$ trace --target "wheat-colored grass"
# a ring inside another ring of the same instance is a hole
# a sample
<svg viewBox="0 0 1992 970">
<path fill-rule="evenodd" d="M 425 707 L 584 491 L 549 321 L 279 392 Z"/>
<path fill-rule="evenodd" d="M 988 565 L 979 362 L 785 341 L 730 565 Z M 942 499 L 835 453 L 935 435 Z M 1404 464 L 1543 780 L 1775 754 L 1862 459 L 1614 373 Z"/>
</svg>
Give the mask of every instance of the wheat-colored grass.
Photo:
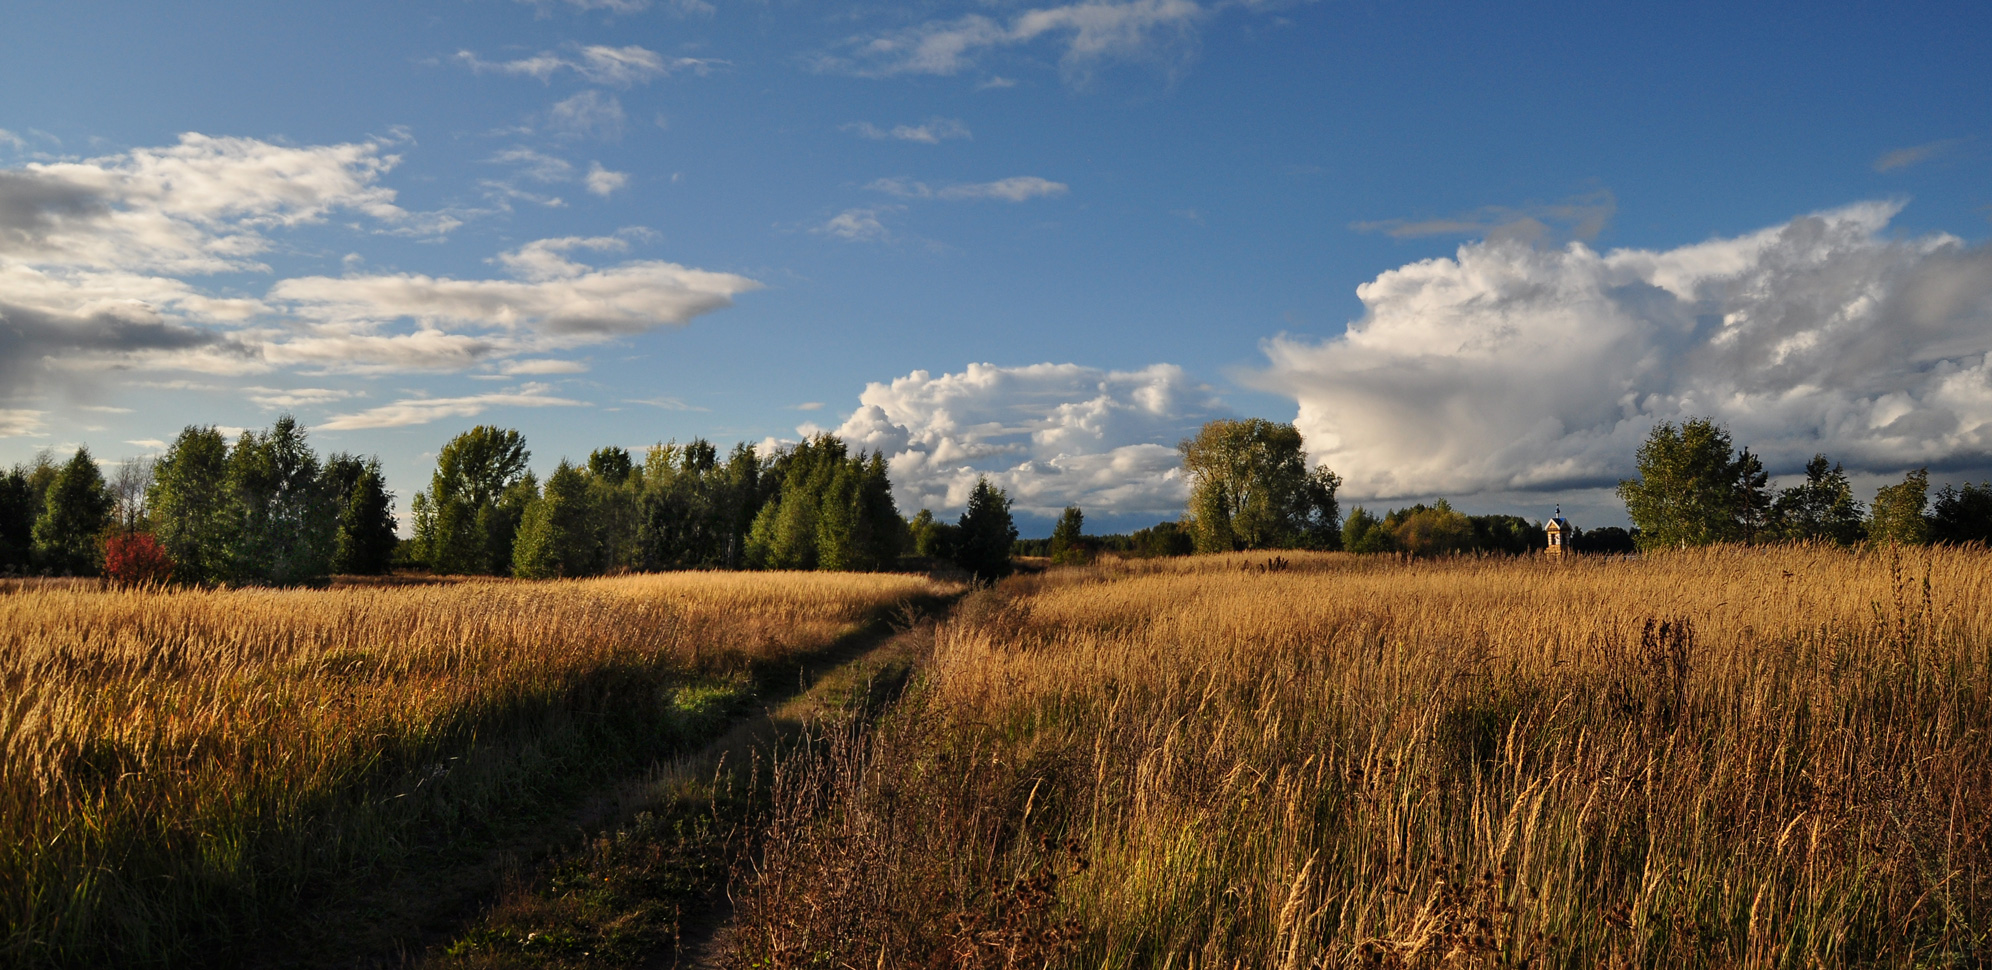
<svg viewBox="0 0 1992 970">
<path fill-rule="evenodd" d="M 924 693 L 881 733 L 821 748 L 786 766 L 786 805 L 763 864 L 744 890 L 740 958 L 796 966 L 815 958 L 970 966 L 1199 967 L 1481 966 L 1656 967 L 1975 966 L 1992 955 L 1992 557 L 1979 550 L 1845 551 L 1800 547 L 1687 551 L 1631 559 L 1406 561 L 1287 553 L 1291 568 L 1267 571 L 1265 554 L 1055 570 L 970 602 L 939 636 Z"/>
<path fill-rule="evenodd" d="M 739 694 L 753 669 L 827 643 L 895 603 L 936 590 L 925 578 L 891 575 L 686 573 L 541 583 L 495 581 L 336 590 L 108 591 L 68 584 L 12 584 L 0 590 L 0 964 L 201 962 L 199 947 L 254 931 L 260 917 L 285 912 L 317 883 L 390 861 L 406 840 L 428 833 L 474 832 L 528 789 L 558 785 L 598 761 L 666 745 Z"/>
</svg>

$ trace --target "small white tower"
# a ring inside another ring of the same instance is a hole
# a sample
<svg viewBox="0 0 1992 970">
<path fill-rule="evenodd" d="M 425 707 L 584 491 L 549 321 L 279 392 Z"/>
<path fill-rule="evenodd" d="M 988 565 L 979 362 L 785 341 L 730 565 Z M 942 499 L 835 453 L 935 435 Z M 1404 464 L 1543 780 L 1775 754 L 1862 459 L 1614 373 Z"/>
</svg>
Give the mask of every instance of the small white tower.
<svg viewBox="0 0 1992 970">
<path fill-rule="evenodd" d="M 1569 543 L 1574 531 L 1568 520 L 1561 516 L 1559 504 L 1555 513 L 1548 521 L 1545 526 L 1548 544 L 1545 553 L 1550 556 L 1561 557 L 1570 554 Z"/>
</svg>

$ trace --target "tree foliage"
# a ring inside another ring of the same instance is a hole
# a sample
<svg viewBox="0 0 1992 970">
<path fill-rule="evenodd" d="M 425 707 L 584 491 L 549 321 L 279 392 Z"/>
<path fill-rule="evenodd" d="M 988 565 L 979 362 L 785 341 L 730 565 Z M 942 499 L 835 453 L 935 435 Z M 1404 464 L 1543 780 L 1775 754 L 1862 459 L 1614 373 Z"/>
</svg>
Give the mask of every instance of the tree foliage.
<svg viewBox="0 0 1992 970">
<path fill-rule="evenodd" d="M 98 536 L 111 524 L 113 500 L 102 475 L 87 447 L 79 447 L 74 456 L 61 467 L 46 490 L 41 509 L 32 529 L 34 559 L 45 569 L 67 575 L 91 575 L 97 572 L 99 564 Z"/>
<path fill-rule="evenodd" d="M 1180 442 L 1179 449 L 1192 486 L 1188 517 L 1198 552 L 1219 552 L 1237 549 L 1337 548 L 1340 538 L 1336 494 L 1341 479 L 1325 466 L 1309 472 L 1300 433 L 1294 426 L 1255 418 L 1241 421 L 1217 420 L 1205 424 L 1196 437 Z"/>
<path fill-rule="evenodd" d="M 1842 545 L 1854 545 L 1865 537 L 1864 511 L 1855 499 L 1849 482 L 1841 466 L 1828 460 L 1824 455 L 1815 455 L 1807 464 L 1805 481 L 1780 491 L 1771 509 L 1769 536 L 1786 541 L 1827 541 Z"/>
<path fill-rule="evenodd" d="M 1711 421 L 1697 418 L 1675 425 L 1666 421 L 1654 427 L 1637 452 L 1638 479 L 1621 481 L 1617 489 L 1641 535 L 1641 548 L 1648 549 L 1754 540 L 1763 527 L 1771 505 L 1766 487 L 1768 479 L 1758 458 L 1746 449 L 1736 454 L 1729 432 Z"/>
<path fill-rule="evenodd" d="M 1904 545 L 1921 545 L 1930 542 L 1931 526 L 1925 515 L 1928 489 L 1928 469 L 1922 468 L 1907 473 L 1901 483 L 1880 488 L 1870 508 L 1866 529 L 1867 540 L 1876 544 L 1894 543 Z"/>
<path fill-rule="evenodd" d="M 1063 510 L 1050 538 L 1049 547 L 1050 558 L 1054 564 L 1082 564 L 1090 560 L 1091 555 L 1086 546 L 1083 531 L 1083 511 L 1075 506 L 1068 506 Z"/>
<path fill-rule="evenodd" d="M 524 509 L 537 495 L 537 486 L 528 469 L 530 455 L 518 431 L 480 425 L 455 437 L 440 449 L 429 489 L 417 499 L 417 540 L 432 570 L 440 573 L 499 574 L 512 571 L 512 543 Z"/>
<path fill-rule="evenodd" d="M 1929 521 L 1930 541 L 1954 544 L 1978 543 L 1992 545 L 1992 482 L 1977 484 L 1947 485 L 1939 492 L 1932 506 Z"/>
<path fill-rule="evenodd" d="M 1006 493 L 980 476 L 970 494 L 966 509 L 959 520 L 955 562 L 979 579 L 992 580 L 1008 575 L 1013 567 L 1009 556 L 1018 534 L 1011 513 L 1011 502 Z"/>
</svg>

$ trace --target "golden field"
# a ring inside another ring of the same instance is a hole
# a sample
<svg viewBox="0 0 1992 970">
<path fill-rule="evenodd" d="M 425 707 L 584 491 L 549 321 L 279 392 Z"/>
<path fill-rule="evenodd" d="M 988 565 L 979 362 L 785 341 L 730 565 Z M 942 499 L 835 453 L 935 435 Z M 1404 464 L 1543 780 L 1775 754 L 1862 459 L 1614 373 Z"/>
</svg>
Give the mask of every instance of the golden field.
<svg viewBox="0 0 1992 970">
<path fill-rule="evenodd" d="M 1422 560 L 1285 553 L 1285 570 L 1264 554 L 1105 564 L 1018 578 L 967 599 L 939 632 L 922 682 L 877 728 L 836 730 L 781 764 L 761 858 L 743 873 L 729 959 L 740 966 L 1399 967 L 1924 967 L 1984 965 L 1992 944 L 1992 557 L 1980 550 L 1787 548 L 1684 551 L 1630 559 Z"/>
<path fill-rule="evenodd" d="M 335 590 L 107 591 L 76 583 L 0 585 L 0 964 L 202 963 L 271 919 L 289 914 L 327 884 L 393 865 L 411 844 L 474 841 L 507 812 L 544 807 L 544 796 L 642 763 L 714 729 L 747 694 L 756 674 L 824 646 L 905 601 L 937 592 L 926 578 L 896 575 L 685 573 L 561 582 L 481 581 Z"/>
</svg>

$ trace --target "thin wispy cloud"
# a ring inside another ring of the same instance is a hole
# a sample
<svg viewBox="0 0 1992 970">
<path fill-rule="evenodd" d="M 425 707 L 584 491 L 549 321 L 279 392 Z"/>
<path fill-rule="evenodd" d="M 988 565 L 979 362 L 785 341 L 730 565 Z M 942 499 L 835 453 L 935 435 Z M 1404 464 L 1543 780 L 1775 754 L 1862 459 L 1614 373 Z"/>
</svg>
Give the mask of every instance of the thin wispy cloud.
<svg viewBox="0 0 1992 970">
<path fill-rule="evenodd" d="M 1395 219 L 1352 223 L 1350 228 L 1359 232 L 1378 232 L 1399 239 L 1445 236 L 1465 236 L 1556 243 L 1573 239 L 1587 241 L 1597 238 L 1616 212 L 1616 198 L 1609 190 L 1601 190 L 1552 203 L 1511 206 L 1489 205 L 1459 215 L 1411 220 Z"/>
<path fill-rule="evenodd" d="M 667 58 L 657 52 L 640 46 L 570 45 L 564 52 L 544 51 L 529 57 L 497 61 L 485 60 L 469 50 L 457 51 L 452 60 L 475 73 L 533 77 L 546 84 L 557 74 L 568 72 L 589 83 L 608 86 L 627 87 L 681 72 L 704 76 L 727 63 L 719 60 L 688 57 Z"/>
<path fill-rule="evenodd" d="M 555 103 L 548 111 L 548 124 L 555 133 L 572 138 L 594 138 L 607 141 L 620 140 L 625 127 L 626 116 L 620 100 L 614 96 L 597 90 L 587 90 Z"/>
<path fill-rule="evenodd" d="M 323 388 L 298 388 L 284 389 L 253 386 L 241 389 L 252 402 L 265 409 L 287 409 L 327 404 L 361 396 L 359 392 L 341 389 Z"/>
<path fill-rule="evenodd" d="M 28 409 L 8 409 L 0 408 L 0 438 L 23 437 L 38 437 L 46 434 L 46 426 L 43 419 L 47 412 L 42 410 Z"/>
<path fill-rule="evenodd" d="M 868 139 L 906 141 L 927 144 L 937 144 L 945 140 L 973 138 L 970 130 L 958 119 L 934 118 L 918 125 L 899 124 L 887 129 L 868 122 L 855 122 L 842 126 L 843 130 L 850 131 Z"/>
<path fill-rule="evenodd" d="M 873 77 L 914 74 L 953 75 L 974 67 L 980 55 L 994 49 L 1018 47 L 1040 42 L 1054 42 L 1062 47 L 1061 65 L 1069 75 L 1081 75 L 1100 60 L 1152 58 L 1190 38 L 1195 25 L 1207 16 L 1208 10 L 1189 0 L 1107 0 L 1030 10 L 1002 20 L 977 13 L 849 40 L 836 53 L 821 55 L 815 62 L 819 70 Z"/>
<path fill-rule="evenodd" d="M 1966 142 L 1964 138 L 1953 138 L 1897 149 L 1884 153 L 1875 160 L 1872 166 L 1875 172 L 1884 173 L 1905 168 L 1943 156 Z"/>
<path fill-rule="evenodd" d="M 710 409 L 690 404 L 678 398 L 665 396 L 637 399 L 625 399 L 624 403 L 644 405 L 665 410 L 692 412 L 706 412 Z"/>
<path fill-rule="evenodd" d="M 924 183 L 903 178 L 888 178 L 876 180 L 867 187 L 871 190 L 902 198 L 956 201 L 967 200 L 994 200 L 1021 202 L 1034 198 L 1059 196 L 1069 192 L 1069 185 L 1035 176 L 1017 176 L 984 183 L 958 183 L 935 188 Z"/>
<path fill-rule="evenodd" d="M 550 359 L 527 359 L 507 361 L 500 365 L 500 373 L 509 376 L 533 376 L 578 374 L 588 372 L 589 366 L 581 361 Z"/>
<path fill-rule="evenodd" d="M 583 407 L 587 402 L 552 396 L 550 385 L 526 384 L 512 391 L 446 398 L 410 398 L 360 412 L 331 416 L 320 427 L 329 430 L 350 430 L 388 428 L 426 424 L 447 418 L 473 418 L 491 409 L 502 407 Z"/>
<path fill-rule="evenodd" d="M 591 162 L 589 170 L 582 181 L 590 193 L 606 198 L 616 191 L 626 187 L 631 179 L 629 173 L 605 169 L 599 162 Z"/>
<path fill-rule="evenodd" d="M 892 206 L 864 208 L 852 208 L 839 213 L 810 231 L 822 235 L 827 235 L 855 242 L 870 242 L 890 239 L 891 233 L 879 218 L 883 214 L 895 211 L 900 207 Z"/>
</svg>

